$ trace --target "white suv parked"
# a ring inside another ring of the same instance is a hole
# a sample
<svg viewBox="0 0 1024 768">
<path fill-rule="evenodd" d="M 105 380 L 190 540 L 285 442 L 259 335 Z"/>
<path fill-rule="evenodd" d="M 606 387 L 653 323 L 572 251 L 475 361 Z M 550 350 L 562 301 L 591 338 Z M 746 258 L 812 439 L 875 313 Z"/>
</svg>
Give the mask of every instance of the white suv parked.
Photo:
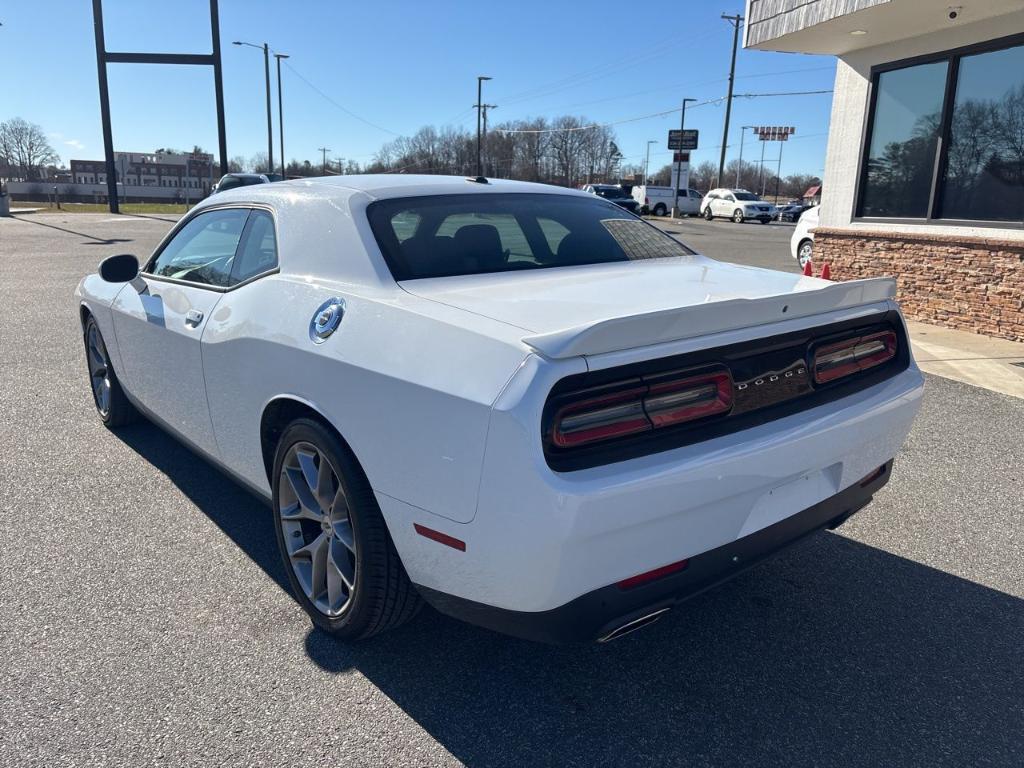
<svg viewBox="0 0 1024 768">
<path fill-rule="evenodd" d="M 728 217 L 736 223 L 742 223 L 747 220 L 757 220 L 764 224 L 768 224 L 776 214 L 776 206 L 763 200 L 757 194 L 741 189 L 731 189 L 721 188 L 711 190 L 704 198 L 701 203 L 701 213 L 708 222 L 717 217 Z"/>
</svg>

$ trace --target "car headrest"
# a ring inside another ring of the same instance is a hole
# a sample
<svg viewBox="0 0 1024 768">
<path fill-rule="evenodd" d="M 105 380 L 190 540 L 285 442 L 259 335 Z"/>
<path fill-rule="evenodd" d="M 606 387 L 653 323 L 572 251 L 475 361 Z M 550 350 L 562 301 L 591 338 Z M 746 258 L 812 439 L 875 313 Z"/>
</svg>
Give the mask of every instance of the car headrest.
<svg viewBox="0 0 1024 768">
<path fill-rule="evenodd" d="M 498 231 L 495 226 L 488 224 L 463 225 L 454 235 L 455 250 L 468 267 L 481 271 L 490 271 L 502 268 L 505 263 L 505 257 Z"/>
</svg>

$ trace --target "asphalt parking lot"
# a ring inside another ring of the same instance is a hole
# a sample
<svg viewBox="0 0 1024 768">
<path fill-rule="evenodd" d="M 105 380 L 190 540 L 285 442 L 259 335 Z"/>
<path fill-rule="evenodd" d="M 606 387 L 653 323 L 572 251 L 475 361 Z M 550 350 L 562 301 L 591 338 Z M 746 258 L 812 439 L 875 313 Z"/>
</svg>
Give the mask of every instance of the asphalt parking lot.
<svg viewBox="0 0 1024 768">
<path fill-rule="evenodd" d="M 0 466 L 4 543 L 0 551 L 0 765 L 454 765 L 489 766 L 780 765 L 1019 765 L 1024 748 L 1024 401 L 930 375 L 924 407 L 889 483 L 872 505 L 836 532 L 816 535 L 788 552 L 677 609 L 653 627 L 606 646 L 552 648 L 506 638 L 424 611 L 408 626 L 372 641 L 346 646 L 314 630 L 288 592 L 267 508 L 148 423 L 110 433 L 93 414 L 72 290 L 110 252 L 147 253 L 171 224 L 159 217 L 42 214 L 0 220 L 0 345 L 4 361 Z M 668 225 L 708 256 L 776 260 L 792 269 L 788 226 L 692 221 Z"/>
<path fill-rule="evenodd" d="M 782 271 L 800 272 L 799 266 L 790 253 L 790 241 L 795 225 L 791 223 L 772 222 L 764 226 L 758 222 L 749 222 L 737 224 L 725 219 L 718 219 L 708 222 L 701 218 L 689 217 L 674 220 L 666 217 L 651 217 L 646 219 L 677 238 L 696 251 L 712 258 Z"/>
</svg>

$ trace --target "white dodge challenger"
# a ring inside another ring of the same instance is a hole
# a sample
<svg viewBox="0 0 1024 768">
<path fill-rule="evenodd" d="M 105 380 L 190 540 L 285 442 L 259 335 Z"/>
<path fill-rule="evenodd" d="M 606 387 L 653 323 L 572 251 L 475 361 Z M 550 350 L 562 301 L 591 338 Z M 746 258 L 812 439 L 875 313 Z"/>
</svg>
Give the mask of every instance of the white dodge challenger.
<svg viewBox="0 0 1024 768">
<path fill-rule="evenodd" d="M 551 642 L 612 639 L 654 621 L 667 610 L 811 532 L 840 525 L 884 485 L 921 402 L 923 385 L 888 278 L 838 283 L 722 263 L 697 255 L 650 224 L 594 195 L 540 185 L 478 178 L 379 175 L 342 177 L 244 187 L 213 196 L 183 217 L 142 265 L 131 255 L 111 256 L 76 289 L 95 407 L 111 429 L 145 415 L 272 504 L 277 539 L 296 598 L 318 626 L 345 638 L 366 637 L 409 619 L 424 600 L 444 613 L 516 636 Z"/>
</svg>

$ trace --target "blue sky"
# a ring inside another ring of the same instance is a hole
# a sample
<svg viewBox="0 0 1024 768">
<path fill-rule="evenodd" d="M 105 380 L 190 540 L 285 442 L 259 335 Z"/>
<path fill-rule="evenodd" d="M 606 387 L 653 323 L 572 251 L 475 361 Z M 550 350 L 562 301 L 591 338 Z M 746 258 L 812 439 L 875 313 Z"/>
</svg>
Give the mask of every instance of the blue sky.
<svg viewBox="0 0 1024 768">
<path fill-rule="evenodd" d="M 231 41 L 270 42 L 271 49 L 292 55 L 283 71 L 286 155 L 290 158 L 319 160 L 318 146 L 331 148 L 331 155 L 367 162 L 383 142 L 427 124 L 475 126 L 476 75 L 493 76 L 485 86 L 485 101 L 497 104 L 492 121 L 573 113 L 597 122 L 613 122 L 676 108 L 684 96 L 704 101 L 725 96 L 732 31 L 719 14 L 743 12 L 737 0 L 684 0 L 657 12 L 651 3 L 629 5 L 602 0 L 571 2 L 520 0 L 508 3 L 455 0 L 351 2 L 220 0 L 228 154 L 249 156 L 267 147 L 262 52 L 230 45 Z M 62 159 L 103 157 L 90 0 L 0 1 L 0 60 L 0 119 L 19 116 L 42 126 Z M 109 66 L 114 140 L 118 150 L 147 151 L 162 147 L 217 149 L 212 72 L 209 68 L 114 64 Z M 207 0 L 104 0 L 108 50 L 206 53 L 210 48 Z M 734 103 L 729 157 L 738 154 L 741 124 L 795 125 L 798 130 L 783 154 L 783 173 L 822 173 L 832 95 L 823 95 L 737 99 Z M 739 50 L 736 94 L 831 89 L 834 77 L 834 58 Z M 642 163 L 646 140 L 658 139 L 651 156 L 652 169 L 670 161 L 664 142 L 667 129 L 679 126 L 677 114 L 614 125 L 626 162 Z M 700 129 L 700 147 L 692 160 L 717 160 L 725 109 L 721 103 L 687 109 L 687 127 Z M 744 156 L 755 160 L 761 151 L 748 133 Z M 771 144 L 765 157 L 774 157 L 778 144 Z M 277 135 L 275 91 L 275 155 Z"/>
</svg>

